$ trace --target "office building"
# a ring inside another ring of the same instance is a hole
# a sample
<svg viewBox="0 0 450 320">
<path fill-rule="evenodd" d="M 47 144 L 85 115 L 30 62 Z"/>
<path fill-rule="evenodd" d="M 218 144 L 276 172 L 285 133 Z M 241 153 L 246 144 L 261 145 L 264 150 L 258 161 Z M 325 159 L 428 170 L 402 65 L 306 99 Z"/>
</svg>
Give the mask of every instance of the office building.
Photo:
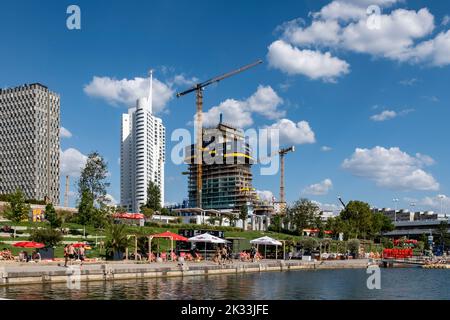
<svg viewBox="0 0 450 320">
<path fill-rule="evenodd" d="M 160 118 L 154 116 L 152 112 L 152 74 L 150 77 L 150 92 L 148 97 L 138 99 L 135 108 L 130 108 L 127 114 L 122 114 L 121 147 L 121 155 L 120 159 L 121 173 L 121 205 L 130 212 L 139 212 L 142 205 L 147 202 L 147 190 L 150 180 L 160 187 L 161 195 L 161 206 L 164 206 L 164 175 L 165 153 L 165 128 Z"/>
<path fill-rule="evenodd" d="M 59 95 L 51 91 L 44 85 L 36 83 L 5 89 L 0 89 L 0 194 L 10 194 L 19 189 L 23 191 L 27 199 L 46 200 L 56 205 L 59 204 L 60 190 L 60 139 L 59 135 L 60 129 L 60 99 Z"/>
</svg>

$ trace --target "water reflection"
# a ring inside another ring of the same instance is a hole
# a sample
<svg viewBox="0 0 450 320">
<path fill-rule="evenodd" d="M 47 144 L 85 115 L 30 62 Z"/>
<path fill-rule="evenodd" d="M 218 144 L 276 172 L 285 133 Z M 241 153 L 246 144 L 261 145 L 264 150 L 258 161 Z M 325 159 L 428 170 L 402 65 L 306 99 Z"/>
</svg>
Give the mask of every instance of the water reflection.
<svg viewBox="0 0 450 320">
<path fill-rule="evenodd" d="M 332 270 L 258 273 L 208 276 L 194 276 L 181 278 L 147 279 L 81 283 L 81 290 L 69 290 L 65 283 L 0 287 L 0 297 L 12 299 L 28 300 L 43 299 L 68 299 L 75 300 L 98 299 L 112 299 L 119 300 L 140 299 L 149 300 L 194 299 L 198 300 L 213 299 L 255 299 L 259 300 L 274 299 L 426 299 L 450 299 L 450 280 L 447 270 L 425 270 L 417 268 L 413 269 L 382 269 L 382 290 L 369 290 L 366 286 L 367 275 L 365 270 Z"/>
</svg>

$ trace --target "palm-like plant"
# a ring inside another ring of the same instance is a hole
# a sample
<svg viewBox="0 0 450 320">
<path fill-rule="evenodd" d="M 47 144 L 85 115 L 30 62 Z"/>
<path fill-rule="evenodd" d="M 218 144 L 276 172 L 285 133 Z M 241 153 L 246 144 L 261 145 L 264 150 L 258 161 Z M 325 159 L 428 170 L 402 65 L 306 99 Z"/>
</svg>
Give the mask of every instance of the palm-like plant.
<svg viewBox="0 0 450 320">
<path fill-rule="evenodd" d="M 106 248 L 109 254 L 123 253 L 129 244 L 129 240 L 126 231 L 125 225 L 121 224 L 110 224 L 106 230 Z"/>
</svg>

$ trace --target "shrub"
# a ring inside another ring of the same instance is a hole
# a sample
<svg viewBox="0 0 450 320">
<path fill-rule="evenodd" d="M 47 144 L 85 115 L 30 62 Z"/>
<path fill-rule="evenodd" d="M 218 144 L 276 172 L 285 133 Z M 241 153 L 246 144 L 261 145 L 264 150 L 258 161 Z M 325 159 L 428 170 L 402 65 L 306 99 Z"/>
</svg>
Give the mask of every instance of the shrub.
<svg viewBox="0 0 450 320">
<path fill-rule="evenodd" d="M 36 228 L 31 231 L 30 240 L 33 241 L 43 243 L 48 247 L 54 247 L 58 245 L 62 240 L 62 235 L 60 231 L 50 228 Z"/>
<path fill-rule="evenodd" d="M 348 249 L 353 255 L 357 255 L 359 252 L 360 245 L 360 241 L 357 239 L 350 239 L 347 244 L 348 248 Z"/>
</svg>

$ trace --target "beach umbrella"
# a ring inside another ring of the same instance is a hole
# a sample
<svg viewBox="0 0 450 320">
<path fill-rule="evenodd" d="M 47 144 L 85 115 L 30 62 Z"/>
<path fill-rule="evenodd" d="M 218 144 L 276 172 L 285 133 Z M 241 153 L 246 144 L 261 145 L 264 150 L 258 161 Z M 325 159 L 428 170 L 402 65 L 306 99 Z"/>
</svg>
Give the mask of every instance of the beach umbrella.
<svg viewBox="0 0 450 320">
<path fill-rule="evenodd" d="M 227 241 L 223 239 L 219 238 L 208 233 L 204 233 L 204 234 L 199 235 L 189 238 L 188 241 L 191 242 L 195 243 L 197 242 L 201 242 L 205 243 L 205 260 L 206 258 L 206 243 L 224 244 L 228 242 Z"/>
<path fill-rule="evenodd" d="M 167 238 L 171 240 L 171 251 L 173 251 L 173 241 L 180 241 L 187 242 L 188 240 L 187 238 L 169 231 L 167 231 L 162 233 L 149 236 L 149 255 L 151 252 L 151 240 L 154 238 Z M 159 248 L 159 243 L 158 246 Z"/>
<path fill-rule="evenodd" d="M 18 242 L 12 245 L 15 247 L 30 248 L 41 248 L 45 247 L 45 244 L 31 241 L 21 241 L 23 242 Z"/>
<path fill-rule="evenodd" d="M 276 247 L 276 260 L 278 251 L 277 253 L 278 246 L 281 246 L 282 244 L 281 242 L 270 237 L 266 236 L 259 238 L 250 241 L 251 244 L 255 244 L 259 246 L 260 245 L 264 245 L 265 247 L 265 258 L 266 256 L 266 251 L 267 245 L 272 245 Z"/>
</svg>

